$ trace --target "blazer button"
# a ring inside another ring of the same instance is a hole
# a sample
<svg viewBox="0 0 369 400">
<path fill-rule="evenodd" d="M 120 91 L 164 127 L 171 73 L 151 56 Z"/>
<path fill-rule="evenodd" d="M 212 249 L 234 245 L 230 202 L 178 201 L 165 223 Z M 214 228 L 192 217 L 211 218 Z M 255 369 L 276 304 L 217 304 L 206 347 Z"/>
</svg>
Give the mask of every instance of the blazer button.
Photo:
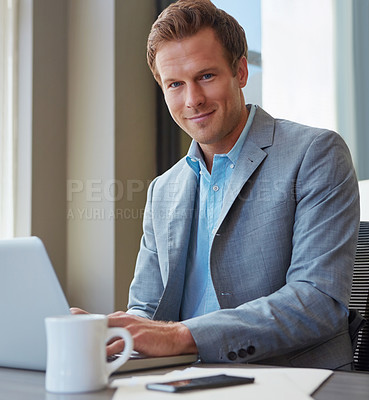
<svg viewBox="0 0 369 400">
<path fill-rule="evenodd" d="M 238 356 L 241 358 L 246 358 L 248 353 L 247 354 L 247 350 L 246 350 L 242 348 L 242 350 L 241 348 L 238 352 Z"/>
<path fill-rule="evenodd" d="M 237 354 L 235 352 L 231 351 L 232 352 L 229 352 L 227 356 L 229 360 L 233 361 L 237 359 Z"/>
<path fill-rule="evenodd" d="M 250 345 L 249 347 L 248 345 L 247 352 L 249 355 L 253 355 L 254 354 L 256 350 L 254 346 Z"/>
</svg>

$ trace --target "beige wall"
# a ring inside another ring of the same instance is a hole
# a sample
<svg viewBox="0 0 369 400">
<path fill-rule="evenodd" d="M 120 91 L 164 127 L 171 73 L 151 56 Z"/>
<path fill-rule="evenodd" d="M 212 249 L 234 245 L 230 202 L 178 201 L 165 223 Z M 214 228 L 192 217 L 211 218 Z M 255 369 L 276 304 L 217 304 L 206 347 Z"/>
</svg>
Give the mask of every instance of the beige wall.
<svg viewBox="0 0 369 400">
<path fill-rule="evenodd" d="M 52 0 L 36 0 L 32 2 L 24 0 L 21 6 L 28 7 L 28 18 L 32 18 L 31 27 L 32 39 L 30 43 L 32 55 L 29 60 L 30 80 L 30 110 L 29 127 L 24 127 L 30 134 L 29 140 L 32 152 L 30 159 L 31 170 L 30 175 L 32 188 L 30 196 L 29 219 L 30 225 L 28 234 L 39 236 L 45 243 L 59 278 L 64 287 L 66 283 L 66 229 L 65 216 L 66 146 L 66 88 L 67 70 L 66 66 L 67 46 L 65 39 L 67 30 L 65 22 L 67 10 L 65 2 Z M 21 31 L 21 35 L 29 33 Z M 21 91 L 19 97 L 24 96 Z M 23 229 L 22 234 L 26 233 Z"/>
<path fill-rule="evenodd" d="M 151 0 L 21 0 L 22 4 L 31 8 L 32 29 L 31 116 L 32 157 L 31 166 L 32 184 L 30 214 L 30 233 L 42 238 L 71 305 L 82 307 L 92 312 L 106 313 L 126 307 L 129 283 L 132 277 L 141 234 L 142 216 L 148 182 L 155 176 L 155 85 L 145 61 L 146 38 L 155 15 L 155 2 Z"/>
</svg>

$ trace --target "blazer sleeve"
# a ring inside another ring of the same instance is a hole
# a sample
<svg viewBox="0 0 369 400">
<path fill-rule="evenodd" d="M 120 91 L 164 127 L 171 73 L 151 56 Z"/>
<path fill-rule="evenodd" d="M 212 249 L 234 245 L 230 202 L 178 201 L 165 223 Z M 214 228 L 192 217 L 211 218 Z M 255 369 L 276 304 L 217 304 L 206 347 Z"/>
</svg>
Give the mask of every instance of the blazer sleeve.
<svg viewBox="0 0 369 400">
<path fill-rule="evenodd" d="M 348 306 L 359 222 L 359 201 L 357 180 L 348 149 L 343 140 L 335 132 L 324 131 L 312 140 L 300 162 L 297 172 L 295 188 L 295 210 L 292 243 L 291 263 L 288 269 L 284 286 L 267 296 L 261 297 L 240 305 L 233 309 L 224 309 L 183 322 L 190 330 L 198 347 L 200 356 L 204 362 L 255 362 L 265 359 L 279 356 L 322 343 L 347 330 Z"/>
<path fill-rule="evenodd" d="M 164 288 L 160 267 L 152 219 L 153 195 L 154 187 L 158 177 L 149 186 L 143 221 L 143 235 L 141 239 L 140 248 L 137 259 L 134 277 L 131 284 L 129 292 L 128 313 L 137 315 L 143 317 L 152 319 L 153 316 L 158 306 L 159 300 L 161 298 Z"/>
</svg>

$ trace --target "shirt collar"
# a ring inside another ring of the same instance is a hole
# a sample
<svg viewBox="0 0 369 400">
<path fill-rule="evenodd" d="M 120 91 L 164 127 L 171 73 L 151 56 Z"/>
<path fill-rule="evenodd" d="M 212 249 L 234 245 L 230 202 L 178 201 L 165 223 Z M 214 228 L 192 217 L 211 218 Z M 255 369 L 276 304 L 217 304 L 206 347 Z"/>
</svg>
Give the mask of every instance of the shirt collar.
<svg viewBox="0 0 369 400">
<path fill-rule="evenodd" d="M 248 105 L 246 106 L 249 110 L 249 116 L 246 124 L 242 132 L 237 141 L 230 151 L 226 154 L 220 155 L 214 155 L 217 156 L 227 156 L 234 165 L 237 161 L 242 148 L 253 121 L 257 107 L 256 105 Z M 186 159 L 187 163 L 195 173 L 198 177 L 200 172 L 200 163 L 206 168 L 202 153 L 198 143 L 196 141 L 192 140 L 190 147 L 187 154 Z"/>
<path fill-rule="evenodd" d="M 204 162 L 201 150 L 197 142 L 193 140 L 192 141 L 190 147 L 187 154 L 186 159 L 187 163 L 195 173 L 198 177 L 199 176 L 200 170 L 200 162 L 204 164 Z"/>
</svg>

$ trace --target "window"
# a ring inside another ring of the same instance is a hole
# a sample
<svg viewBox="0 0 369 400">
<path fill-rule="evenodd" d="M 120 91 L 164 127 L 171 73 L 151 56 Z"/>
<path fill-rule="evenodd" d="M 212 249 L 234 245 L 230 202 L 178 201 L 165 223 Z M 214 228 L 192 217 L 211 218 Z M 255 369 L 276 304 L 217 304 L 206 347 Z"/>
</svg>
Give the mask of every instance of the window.
<svg viewBox="0 0 369 400">
<path fill-rule="evenodd" d="M 284 0 L 213 0 L 214 4 L 235 17 L 244 28 L 249 46 L 249 79 L 245 93 L 246 103 L 257 103 L 275 118 L 285 118 L 308 125 L 331 129 L 339 132 L 350 148 L 359 179 L 369 179 L 369 160 L 367 156 L 369 141 L 368 129 L 369 123 L 369 81 L 368 77 L 369 65 L 369 26 L 367 22 L 369 17 L 369 2 L 352 0 L 313 0 L 307 1 Z M 263 63 L 253 62 L 258 53 Z"/>
</svg>

